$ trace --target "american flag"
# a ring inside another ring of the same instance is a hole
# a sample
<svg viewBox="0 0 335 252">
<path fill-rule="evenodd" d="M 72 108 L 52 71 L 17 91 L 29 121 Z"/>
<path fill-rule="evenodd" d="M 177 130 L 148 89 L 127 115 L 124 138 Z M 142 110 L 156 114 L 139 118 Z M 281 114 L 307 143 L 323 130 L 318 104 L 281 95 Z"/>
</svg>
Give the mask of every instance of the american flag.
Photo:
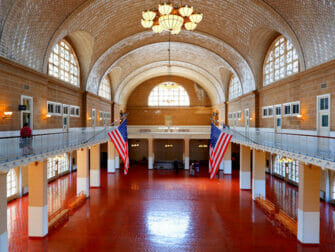
<svg viewBox="0 0 335 252">
<path fill-rule="evenodd" d="M 108 135 L 113 143 L 121 158 L 124 164 L 124 174 L 128 174 L 129 162 L 128 144 L 127 127 L 127 119 L 125 119 L 118 127 L 109 133 L 108 134 Z"/>
<path fill-rule="evenodd" d="M 217 128 L 212 122 L 211 124 L 211 129 L 210 144 L 209 163 L 209 167 L 210 179 L 214 178 L 219 168 L 219 166 L 222 161 L 224 155 L 233 135 L 231 134 L 226 133 Z"/>
</svg>

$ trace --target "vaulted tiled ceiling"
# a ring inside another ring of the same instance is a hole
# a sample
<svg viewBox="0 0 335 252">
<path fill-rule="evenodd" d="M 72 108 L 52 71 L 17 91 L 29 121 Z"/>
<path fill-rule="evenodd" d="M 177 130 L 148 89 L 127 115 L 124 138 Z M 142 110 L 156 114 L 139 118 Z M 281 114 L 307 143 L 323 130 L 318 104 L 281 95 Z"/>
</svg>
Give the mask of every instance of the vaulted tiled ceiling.
<svg viewBox="0 0 335 252">
<path fill-rule="evenodd" d="M 79 61 L 86 66 L 81 70 L 83 87 L 92 92 L 97 92 L 98 83 L 106 72 L 119 58 L 141 47 L 160 42 L 166 42 L 168 38 L 167 34 L 154 34 L 144 31 L 140 24 L 141 13 L 143 9 L 153 8 L 163 1 L 145 0 L 126 0 L 122 1 L 110 0 L 81 1 L 77 0 L 33 0 L 27 1 L 1 0 L 0 5 L 0 55 L 42 72 L 46 72 L 46 65 L 50 51 L 55 43 L 65 36 L 70 38 L 74 32 L 83 31 L 91 36 L 93 43 L 86 51 L 87 37 L 81 40 L 77 39 L 75 48 L 79 56 L 88 54 Z M 243 83 L 245 93 L 257 88 L 261 82 L 263 61 L 268 47 L 276 35 L 282 34 L 292 41 L 300 56 L 301 71 L 334 59 L 335 59 L 335 8 L 333 0 L 262 0 L 195 0 L 181 2 L 195 6 L 196 10 L 204 13 L 204 19 L 195 32 L 183 32 L 176 36 L 171 37 L 172 41 L 187 43 L 196 47 L 189 46 L 189 50 L 196 50 L 199 46 L 219 56 L 233 68 Z M 140 58 L 132 62 L 132 68 L 121 68 L 122 76 L 128 76 L 135 68 L 144 64 Z M 150 60 L 155 50 L 148 50 L 146 56 Z M 203 68 L 211 62 L 202 61 L 199 67 Z M 180 50 L 180 57 L 185 54 L 185 50 Z M 181 1 L 171 1 L 179 5 Z"/>
</svg>

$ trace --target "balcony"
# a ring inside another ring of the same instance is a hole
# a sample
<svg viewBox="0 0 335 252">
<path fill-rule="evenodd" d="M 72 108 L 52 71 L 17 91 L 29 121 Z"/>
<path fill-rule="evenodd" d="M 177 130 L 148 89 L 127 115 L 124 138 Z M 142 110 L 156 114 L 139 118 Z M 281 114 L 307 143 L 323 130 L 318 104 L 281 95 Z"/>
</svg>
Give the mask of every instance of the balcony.
<svg viewBox="0 0 335 252">
<path fill-rule="evenodd" d="M 112 131 L 112 126 L 107 128 L 98 128 L 100 129 L 85 128 L 74 130 L 67 133 L 62 132 L 60 133 L 55 133 L 35 135 L 30 142 L 28 141 L 24 141 L 20 137 L 16 136 L 4 138 L 0 138 L 0 170 L 6 169 L 26 164 L 60 154 L 96 144 L 107 142 L 109 138 L 107 132 Z"/>
</svg>

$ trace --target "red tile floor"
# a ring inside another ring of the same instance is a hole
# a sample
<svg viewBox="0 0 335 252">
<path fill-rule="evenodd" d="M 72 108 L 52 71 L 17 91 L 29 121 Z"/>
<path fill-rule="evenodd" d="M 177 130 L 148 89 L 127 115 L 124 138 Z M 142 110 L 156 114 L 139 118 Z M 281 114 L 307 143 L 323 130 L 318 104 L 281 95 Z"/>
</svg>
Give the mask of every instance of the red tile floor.
<svg viewBox="0 0 335 252">
<path fill-rule="evenodd" d="M 313 251 L 335 251 L 333 212 L 335 209 L 327 204 L 321 204 L 321 245 L 316 247 L 303 246 L 282 232 L 270 222 L 263 213 L 251 200 L 251 192 L 239 190 L 238 172 L 234 172 L 233 176 L 220 174 L 220 179 L 210 181 L 207 177 L 206 167 L 202 169 L 199 177 L 189 177 L 187 172 L 181 171 L 177 174 L 173 171 L 162 170 L 156 171 L 148 171 L 146 167 L 132 166 L 127 177 L 120 173 L 106 175 L 106 169 L 102 169 L 101 180 L 102 184 L 101 188 L 90 190 L 90 198 L 70 219 L 64 226 L 42 239 L 28 239 L 27 234 L 27 211 L 28 197 L 24 197 L 8 204 L 10 245 L 10 251 L 190 251 L 300 251 L 304 250 Z M 66 195 L 58 205 L 70 198 L 74 195 L 76 173 L 60 178 L 67 181 L 63 184 L 56 181 L 49 185 L 50 191 L 60 190 L 60 187 L 66 187 Z M 49 194 L 51 202 L 59 202 L 60 193 Z M 270 198 L 275 196 L 277 200 L 287 200 L 276 196 L 275 189 L 269 189 L 268 193 Z M 292 192 L 297 188 L 291 187 Z"/>
</svg>

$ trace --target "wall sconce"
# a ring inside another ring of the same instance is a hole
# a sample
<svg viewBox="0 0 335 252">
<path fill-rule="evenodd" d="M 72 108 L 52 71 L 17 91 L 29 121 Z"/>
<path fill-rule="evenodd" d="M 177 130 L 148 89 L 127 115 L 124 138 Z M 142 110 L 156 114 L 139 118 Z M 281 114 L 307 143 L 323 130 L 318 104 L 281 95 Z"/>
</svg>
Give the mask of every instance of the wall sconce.
<svg viewBox="0 0 335 252">
<path fill-rule="evenodd" d="M 11 111 L 5 111 L 3 117 L 2 115 L 2 119 L 4 119 L 10 116 L 12 116 L 13 112 Z"/>
<path fill-rule="evenodd" d="M 53 116 L 49 114 L 48 115 L 47 113 L 46 118 L 51 118 Z"/>
<path fill-rule="evenodd" d="M 295 116 L 298 117 L 296 118 L 303 120 L 304 120 L 303 115 L 299 114 Z"/>
</svg>

